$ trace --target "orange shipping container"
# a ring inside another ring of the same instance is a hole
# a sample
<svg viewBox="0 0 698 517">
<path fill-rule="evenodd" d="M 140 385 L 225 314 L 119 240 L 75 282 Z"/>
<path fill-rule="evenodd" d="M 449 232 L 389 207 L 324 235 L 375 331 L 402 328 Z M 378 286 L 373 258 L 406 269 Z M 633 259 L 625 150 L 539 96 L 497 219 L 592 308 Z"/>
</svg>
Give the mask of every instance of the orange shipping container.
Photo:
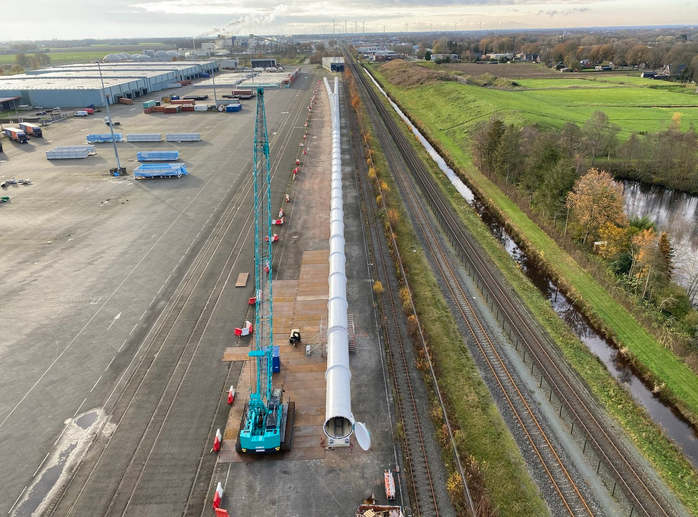
<svg viewBox="0 0 698 517">
<path fill-rule="evenodd" d="M 130 99 L 124 98 L 120 98 L 119 101 L 119 103 L 130 105 L 134 104 L 132 103 L 134 102 Z"/>
</svg>

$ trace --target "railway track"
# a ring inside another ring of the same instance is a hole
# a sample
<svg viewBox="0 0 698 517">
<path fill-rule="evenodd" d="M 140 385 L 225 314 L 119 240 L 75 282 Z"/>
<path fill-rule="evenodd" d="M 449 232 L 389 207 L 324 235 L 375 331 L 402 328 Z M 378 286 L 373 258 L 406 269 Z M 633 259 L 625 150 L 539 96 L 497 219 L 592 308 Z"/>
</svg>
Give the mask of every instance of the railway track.
<svg viewBox="0 0 698 517">
<path fill-rule="evenodd" d="M 462 255 L 472 275 L 479 279 L 481 288 L 502 318 L 503 326 L 508 327 L 516 340 L 526 348 L 567 411 L 584 431 L 590 444 L 610 471 L 629 502 L 631 515 L 670 516 L 676 515 L 659 489 L 645 481 L 646 477 L 615 434 L 608 431 L 596 414 L 597 408 L 585 390 L 579 390 L 558 358 L 530 324 L 530 316 L 510 292 L 482 250 L 475 247 L 457 219 L 444 196 L 435 184 L 398 124 L 366 77 L 347 54 L 346 60 L 370 99 L 373 108 L 380 117 L 395 145 L 381 145 L 387 154 L 400 153 L 409 167 L 425 198 L 448 235 L 454 247 Z M 522 420 L 527 413 L 535 420 L 519 390 L 511 387 L 512 379 L 493 344 L 473 311 L 443 250 L 423 212 L 418 214 L 425 235 L 429 235 L 429 247 L 453 299 L 497 380 L 503 387 L 508 403 L 515 409 L 520 425 L 534 447 L 547 475 L 551 478 L 564 505 L 571 515 L 591 515 L 591 511 L 545 434 L 536 422 Z M 414 209 L 420 206 L 408 178 L 403 177 L 397 181 L 408 191 L 410 208 Z M 385 140 L 384 132 L 378 131 L 379 138 Z"/>
<path fill-rule="evenodd" d="M 93 451 L 93 459 L 78 466 L 68 484 L 50 509 L 50 515 L 116 514 L 122 515 L 139 512 L 131 504 L 138 500 L 153 470 L 158 468 L 164 440 L 171 445 L 174 436 L 187 448 L 185 454 L 196 467 L 189 489 L 179 493 L 172 505 L 178 505 L 178 512 L 203 512 L 207 506 L 196 489 L 203 465 L 210 461 L 208 451 L 213 425 L 204 420 L 208 434 L 205 445 L 197 442 L 198 447 L 193 449 L 195 426 L 173 424 L 173 407 L 178 396 L 188 397 L 183 387 L 206 330 L 232 274 L 252 227 L 252 211 L 240 209 L 243 202 L 251 198 L 252 176 L 246 175 L 240 178 L 210 234 L 197 251 L 166 310 L 159 319 L 154 332 L 114 400 L 105 409 L 115 428 L 107 438 L 97 439 L 89 446 Z M 274 154 L 278 159 L 291 145 L 292 129 L 302 123 L 306 99 L 298 100 L 277 133 Z M 278 160 L 273 172 L 287 172 L 283 165 L 278 168 Z M 187 329 L 184 336 L 178 336 L 177 329 L 183 326 Z M 193 409 L 189 416 L 197 420 Z M 310 90 L 303 92 L 310 97 Z M 249 163 L 242 167 L 248 170 Z"/>
<path fill-rule="evenodd" d="M 408 485 L 415 500 L 411 506 L 415 515 L 440 517 L 441 513 L 429 462 L 429 457 L 425 443 L 425 434 L 417 405 L 411 374 L 412 361 L 407 357 L 405 348 L 411 345 L 409 337 L 405 336 L 404 317 L 400 308 L 399 296 L 393 287 L 393 275 L 389 269 L 393 262 L 388 253 L 376 207 L 365 174 L 360 174 L 359 180 L 366 213 L 368 237 L 373 255 L 374 277 L 379 279 L 383 287 L 381 298 L 383 329 L 390 356 L 389 368 L 395 391 L 395 407 L 397 419 L 401 422 L 405 437 L 404 459 L 407 464 L 406 473 Z M 453 509 L 442 514 L 453 513 Z"/>
</svg>

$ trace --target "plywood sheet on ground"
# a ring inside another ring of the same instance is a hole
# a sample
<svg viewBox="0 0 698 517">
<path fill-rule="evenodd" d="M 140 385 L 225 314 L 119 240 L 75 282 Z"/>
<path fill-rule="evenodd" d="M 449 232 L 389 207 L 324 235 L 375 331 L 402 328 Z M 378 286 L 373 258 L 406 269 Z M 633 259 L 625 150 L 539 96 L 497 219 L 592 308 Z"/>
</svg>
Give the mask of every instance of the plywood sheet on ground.
<svg viewBox="0 0 698 517">
<path fill-rule="evenodd" d="M 235 285 L 236 288 L 241 287 L 245 287 L 247 283 L 249 277 L 249 273 L 240 273 L 237 278 Z"/>
</svg>

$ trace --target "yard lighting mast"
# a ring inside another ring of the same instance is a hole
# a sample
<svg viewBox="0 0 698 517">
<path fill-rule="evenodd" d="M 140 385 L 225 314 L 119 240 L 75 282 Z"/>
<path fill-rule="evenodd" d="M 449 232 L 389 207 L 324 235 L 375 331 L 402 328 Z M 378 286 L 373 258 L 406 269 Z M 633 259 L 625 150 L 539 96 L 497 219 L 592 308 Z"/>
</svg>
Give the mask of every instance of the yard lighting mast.
<svg viewBox="0 0 698 517">
<path fill-rule="evenodd" d="M 116 175 L 120 175 L 125 173 L 125 168 L 122 168 L 120 164 L 116 142 L 114 135 L 113 125 L 109 107 L 109 99 L 110 95 L 106 93 L 101 69 L 101 65 L 99 61 L 95 61 L 98 67 L 102 89 L 102 94 L 105 98 L 105 104 L 107 112 L 107 118 L 112 140 L 116 161 L 117 168 L 112 171 Z"/>
</svg>

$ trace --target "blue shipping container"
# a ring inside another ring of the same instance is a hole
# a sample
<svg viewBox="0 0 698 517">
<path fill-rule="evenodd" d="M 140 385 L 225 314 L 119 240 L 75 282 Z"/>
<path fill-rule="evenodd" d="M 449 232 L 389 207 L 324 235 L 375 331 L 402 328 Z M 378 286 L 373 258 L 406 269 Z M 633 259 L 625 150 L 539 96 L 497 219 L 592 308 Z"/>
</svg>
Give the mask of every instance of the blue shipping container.
<svg viewBox="0 0 698 517">
<path fill-rule="evenodd" d="M 178 100 L 180 99 L 179 95 L 173 95 L 169 97 L 171 98 L 169 99 L 174 100 Z"/>
<path fill-rule="evenodd" d="M 242 106 L 242 104 L 230 104 L 226 106 L 226 112 L 238 112 L 241 110 Z"/>
</svg>

